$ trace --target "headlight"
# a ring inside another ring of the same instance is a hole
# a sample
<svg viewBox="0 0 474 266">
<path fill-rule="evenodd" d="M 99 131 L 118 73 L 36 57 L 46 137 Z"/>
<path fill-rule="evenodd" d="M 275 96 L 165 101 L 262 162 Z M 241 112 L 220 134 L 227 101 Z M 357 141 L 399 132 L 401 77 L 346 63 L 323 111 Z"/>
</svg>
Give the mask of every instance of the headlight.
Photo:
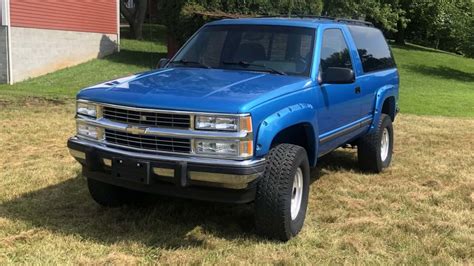
<svg viewBox="0 0 474 266">
<path fill-rule="evenodd" d="M 77 108 L 76 110 L 78 114 L 84 115 L 92 117 L 97 118 L 97 108 L 98 108 L 96 104 L 81 102 L 77 102 Z"/>
<path fill-rule="evenodd" d="M 218 155 L 241 157 L 246 158 L 244 157 L 249 157 L 253 155 L 253 141 L 237 141 L 215 140 L 208 140 L 196 139 L 195 142 L 195 151 L 197 154 Z"/>
<path fill-rule="evenodd" d="M 205 130 L 228 131 L 242 131 L 251 132 L 252 130 L 251 116 L 234 117 L 230 116 L 207 116 L 197 115 L 195 118 L 195 128 L 199 130 Z"/>
<path fill-rule="evenodd" d="M 99 127 L 94 126 L 83 123 L 77 123 L 77 134 L 81 136 L 94 139 L 99 140 L 103 139 L 103 129 Z"/>
</svg>

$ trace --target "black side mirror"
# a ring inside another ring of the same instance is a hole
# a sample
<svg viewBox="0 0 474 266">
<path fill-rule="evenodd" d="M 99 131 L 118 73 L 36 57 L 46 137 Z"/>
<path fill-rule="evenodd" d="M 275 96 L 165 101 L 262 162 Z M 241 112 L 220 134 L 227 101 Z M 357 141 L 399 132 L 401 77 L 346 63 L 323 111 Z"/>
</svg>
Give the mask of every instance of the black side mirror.
<svg viewBox="0 0 474 266">
<path fill-rule="evenodd" d="M 165 58 L 161 58 L 158 63 L 156 68 L 158 69 L 163 68 L 168 64 L 169 60 L 170 59 Z"/>
<path fill-rule="evenodd" d="M 319 80 L 321 84 L 349 84 L 354 82 L 355 80 L 355 75 L 352 69 L 348 68 L 332 67 L 330 67 L 325 70 L 324 70 L 320 76 Z"/>
</svg>

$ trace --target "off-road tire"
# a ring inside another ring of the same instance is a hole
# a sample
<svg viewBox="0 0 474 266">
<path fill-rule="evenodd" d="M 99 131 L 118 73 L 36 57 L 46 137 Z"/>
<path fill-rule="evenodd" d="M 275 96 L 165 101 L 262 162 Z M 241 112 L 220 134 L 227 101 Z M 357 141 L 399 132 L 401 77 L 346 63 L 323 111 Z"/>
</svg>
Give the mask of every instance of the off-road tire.
<svg viewBox="0 0 474 266">
<path fill-rule="evenodd" d="M 95 180 L 95 179 L 88 178 L 87 180 L 89 192 L 94 201 L 100 205 L 107 207 L 118 207 L 124 205 L 133 203 L 137 203 L 143 199 L 144 195 L 143 193 L 116 186 Z"/>
<path fill-rule="evenodd" d="M 358 150 L 358 160 L 359 166 L 362 171 L 374 173 L 379 173 L 381 172 L 390 165 L 392 158 L 393 146 L 394 142 L 392 121 L 390 117 L 386 114 L 382 114 L 376 128 L 373 133 L 367 135 L 358 140 L 357 144 Z M 389 137 L 388 155 L 384 161 L 382 158 L 381 145 L 384 129 L 387 129 Z"/>
<path fill-rule="evenodd" d="M 264 173 L 257 185 L 257 190 L 255 202 L 255 220 L 257 233 L 265 237 L 272 239 L 277 239 L 283 241 L 287 241 L 298 234 L 302 228 L 304 223 L 308 201 L 309 185 L 309 175 L 310 171 L 306 150 L 299 146 L 288 144 L 281 144 L 272 148 L 266 158 L 266 165 Z M 298 167 L 302 169 L 303 182 L 301 203 L 299 211 L 294 220 L 291 217 L 291 202 L 293 183 Z"/>
</svg>

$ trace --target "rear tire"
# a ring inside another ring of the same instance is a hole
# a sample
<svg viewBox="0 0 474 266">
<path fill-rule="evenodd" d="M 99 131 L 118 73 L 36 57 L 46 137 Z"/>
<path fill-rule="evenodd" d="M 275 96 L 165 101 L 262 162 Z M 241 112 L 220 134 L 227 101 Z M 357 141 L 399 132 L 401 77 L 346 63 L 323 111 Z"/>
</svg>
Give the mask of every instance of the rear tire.
<svg viewBox="0 0 474 266">
<path fill-rule="evenodd" d="M 282 144 L 273 148 L 267 156 L 265 172 L 257 184 L 257 192 L 255 202 L 255 216 L 257 232 L 265 237 L 287 241 L 298 234 L 302 228 L 304 223 L 308 203 L 309 185 L 309 165 L 307 155 L 305 149 L 299 146 L 288 144 Z"/>
<path fill-rule="evenodd" d="M 363 137 L 357 142 L 358 150 L 358 158 L 359 166 L 363 171 L 375 173 L 379 173 L 389 166 L 391 162 L 393 150 L 393 140 L 394 142 L 392 120 L 388 115 L 382 114 L 374 132 Z"/>
<path fill-rule="evenodd" d="M 92 179 L 88 178 L 87 181 L 90 194 L 94 201 L 100 205 L 107 207 L 118 207 L 127 204 L 134 203 L 138 202 L 143 199 L 144 193 L 139 192 L 116 186 L 112 185 Z"/>
</svg>

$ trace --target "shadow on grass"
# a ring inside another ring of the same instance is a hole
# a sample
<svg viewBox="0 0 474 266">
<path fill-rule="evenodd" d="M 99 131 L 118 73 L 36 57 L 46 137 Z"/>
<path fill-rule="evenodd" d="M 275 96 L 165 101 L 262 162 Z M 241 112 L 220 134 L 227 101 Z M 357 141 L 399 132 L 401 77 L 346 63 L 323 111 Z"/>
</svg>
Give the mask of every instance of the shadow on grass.
<svg viewBox="0 0 474 266">
<path fill-rule="evenodd" d="M 464 82 L 474 82 L 474 73 L 470 73 L 461 71 L 447 66 L 435 66 L 415 65 L 411 65 L 406 67 L 412 71 L 423 75 L 439 77 L 440 78 L 454 80 Z"/>
<path fill-rule="evenodd" d="M 86 181 L 78 176 L 52 186 L 32 192 L 24 194 L 17 198 L 0 204 L 0 216 L 13 220 L 21 220 L 35 227 L 39 227 L 62 234 L 78 235 L 82 238 L 108 245 L 120 242 L 136 242 L 151 247 L 158 247 L 166 249 L 173 249 L 185 247 L 195 247 L 212 248 L 214 242 L 212 237 L 243 241 L 261 241 L 262 239 L 256 236 L 253 220 L 253 204 L 238 205 L 214 203 L 180 199 L 162 197 L 150 195 L 140 205 L 128 206 L 117 208 L 103 208 L 94 203 L 88 194 Z M 322 167 L 353 168 L 352 155 L 338 151 L 326 157 L 322 163 Z M 314 183 L 321 175 L 311 177 Z M 318 168 L 318 173 L 325 172 Z"/>
<path fill-rule="evenodd" d="M 358 166 L 356 154 L 346 151 L 342 149 L 338 149 L 318 159 L 317 167 L 311 169 L 311 183 L 315 182 L 325 175 L 326 170 L 337 171 L 353 171 L 358 172 L 360 171 Z"/>
<path fill-rule="evenodd" d="M 144 24 L 143 27 L 143 39 L 141 40 L 158 42 L 162 43 L 166 43 L 166 27 L 162 25 L 156 24 Z M 123 27 L 121 27 L 121 38 L 128 39 L 133 39 L 131 36 L 130 32 L 130 28 L 127 26 Z"/>
<path fill-rule="evenodd" d="M 111 62 L 137 66 L 146 68 L 153 69 L 157 66 L 159 59 L 166 57 L 166 53 L 150 52 L 138 51 L 122 49 L 121 51 L 112 55 L 106 57 L 103 59 Z"/>
<path fill-rule="evenodd" d="M 461 56 L 447 51 L 439 50 L 425 46 L 418 45 L 414 44 L 408 43 L 404 45 L 396 44 L 394 43 L 389 46 L 400 49 L 403 49 L 409 51 L 418 51 L 425 52 L 436 53 L 452 55 Z"/>
</svg>

